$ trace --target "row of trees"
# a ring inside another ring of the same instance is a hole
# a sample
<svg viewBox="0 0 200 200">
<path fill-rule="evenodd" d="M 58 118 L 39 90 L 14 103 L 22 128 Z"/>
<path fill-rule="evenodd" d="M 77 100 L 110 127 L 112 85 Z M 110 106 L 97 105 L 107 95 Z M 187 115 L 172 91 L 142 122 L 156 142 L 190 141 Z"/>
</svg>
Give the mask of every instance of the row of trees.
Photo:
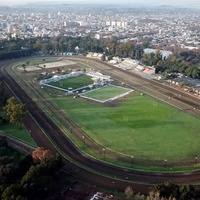
<svg viewBox="0 0 200 200">
<path fill-rule="evenodd" d="M 194 199 L 196 195 L 194 187 L 191 185 L 181 185 L 181 186 L 166 182 L 167 183 L 152 186 L 148 196 L 143 195 L 139 194 L 135 194 L 132 188 L 129 185 L 125 190 L 125 195 L 127 199 L 132 200 L 190 200 Z"/>
<path fill-rule="evenodd" d="M 76 37 L 76 38 L 68 36 L 59 36 L 61 37 L 47 38 L 38 38 L 9 40 L 0 40 L 0 59 L 6 59 L 22 57 L 26 56 L 35 55 L 40 53 L 45 54 L 51 54 L 58 53 L 71 52 L 86 53 L 90 51 L 94 52 L 103 53 L 111 57 L 113 56 L 128 57 L 140 60 L 145 64 L 156 67 L 156 72 L 179 72 L 183 73 L 188 76 L 195 78 L 199 78 L 200 73 L 199 72 L 197 64 L 200 64 L 200 50 L 194 50 L 192 51 L 180 49 L 176 52 L 175 57 L 171 56 L 172 58 L 166 60 L 162 60 L 162 57 L 160 51 L 155 52 L 157 53 L 144 54 L 144 48 L 149 47 L 149 43 L 148 39 L 144 39 L 140 41 L 133 41 L 121 42 L 118 38 L 114 37 L 98 40 L 89 36 L 85 37 Z"/>
<path fill-rule="evenodd" d="M 141 59 L 142 62 L 147 65 L 154 66 L 156 70 L 156 73 L 162 73 L 166 74 L 173 73 L 181 73 L 187 76 L 194 78 L 199 78 L 200 76 L 200 70 L 198 65 L 194 65 L 191 63 L 187 61 L 184 60 L 186 59 L 182 57 L 183 52 L 178 55 L 170 55 L 168 59 L 164 60 L 162 59 L 162 55 L 160 51 L 156 51 L 155 53 L 145 54 L 143 54 L 143 56 Z"/>
<path fill-rule="evenodd" d="M 199 64 L 200 60 L 200 50 L 196 49 L 197 50 L 189 51 L 184 51 L 180 53 L 180 57 L 184 60 L 191 63 L 192 64 Z"/>
<path fill-rule="evenodd" d="M 28 155 L 24 157 L 17 163 L 15 157 L 4 156 L 7 155 L 11 155 L 10 150 L 6 141 L 5 137 L 0 136 L 0 199 L 5 200 L 18 200 L 45 199 L 49 196 L 53 196 L 58 193 L 54 190 L 57 189 L 53 183 L 57 174 L 63 165 L 60 155 L 54 155 L 49 151 L 39 147 L 33 152 L 32 156 Z"/>
<path fill-rule="evenodd" d="M 0 59 L 7 59 L 20 57 L 25 56 L 33 55 L 39 53 L 48 54 L 62 52 L 77 52 L 76 48 L 78 45 L 79 53 L 85 53 L 89 51 L 102 53 L 106 53 L 112 56 L 116 55 L 123 57 L 128 57 L 140 59 L 143 53 L 143 49 L 147 47 L 148 43 L 146 40 L 139 43 L 135 42 L 128 41 L 124 43 L 120 43 L 118 39 L 115 37 L 99 40 L 89 37 L 77 37 L 75 38 L 71 37 L 67 37 L 61 36 L 63 37 L 49 38 L 41 38 L 23 39 L 9 40 L 11 41 L 3 40 L 0 41 Z"/>
<path fill-rule="evenodd" d="M 6 138 L 0 135 L 0 199 L 5 200 L 22 200 L 49 199 L 50 195 L 52 199 L 52 197 L 58 195 L 59 184 L 53 184 L 57 181 L 56 176 L 62 167 L 63 165 L 61 157 L 57 154 L 53 155 L 50 151 L 40 147 L 36 148 L 31 155 L 27 155 L 22 157 L 22 155 L 15 152 L 9 147 Z M 10 122 L 16 124 L 21 128 L 23 119 L 27 112 L 26 105 L 19 102 L 16 98 L 12 97 L 7 100 L 8 94 L 3 80 L 1 77 L 0 82 L 0 109 L 5 110 Z"/>
</svg>

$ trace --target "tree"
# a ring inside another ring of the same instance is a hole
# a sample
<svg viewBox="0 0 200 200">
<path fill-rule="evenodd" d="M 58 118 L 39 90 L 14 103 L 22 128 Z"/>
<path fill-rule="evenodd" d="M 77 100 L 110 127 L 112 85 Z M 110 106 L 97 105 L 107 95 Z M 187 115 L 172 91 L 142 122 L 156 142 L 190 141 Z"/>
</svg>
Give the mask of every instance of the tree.
<svg viewBox="0 0 200 200">
<path fill-rule="evenodd" d="M 182 200 L 188 199 L 186 200 L 194 199 L 195 195 L 195 190 L 193 186 L 191 185 L 182 185 L 184 186 L 180 186 L 180 194 L 181 194 L 179 199 Z"/>
<path fill-rule="evenodd" d="M 11 160 L 12 159 L 7 156 L 0 156 L 0 197 L 2 193 L 7 186 L 10 182 L 12 178 L 14 169 L 14 166 Z"/>
<path fill-rule="evenodd" d="M 51 151 L 46 150 L 43 148 L 37 148 L 37 149 L 34 154 L 37 158 L 40 158 L 40 161 L 31 166 L 29 170 L 26 173 L 21 179 L 19 185 L 20 189 L 24 192 L 22 194 L 30 199 L 38 199 L 38 197 L 45 199 L 46 195 L 47 197 L 53 189 L 54 186 L 52 184 L 54 176 L 57 174 L 62 166 L 62 161 L 60 156 L 56 154 L 57 155 L 50 154 L 49 152 Z"/>
<path fill-rule="evenodd" d="M 131 199 L 133 195 L 133 191 L 131 187 L 129 186 L 127 187 L 126 187 L 125 191 L 124 191 L 127 199 Z"/>
<path fill-rule="evenodd" d="M 160 51 L 161 50 L 157 50 L 154 55 L 154 60 L 153 65 L 155 65 L 159 62 L 158 61 L 162 60 L 162 55 Z"/>
<path fill-rule="evenodd" d="M 51 42 L 51 45 L 54 52 L 57 52 L 58 50 L 59 44 L 57 40 L 55 39 L 54 38 Z"/>
<path fill-rule="evenodd" d="M 5 88 L 5 84 L 3 79 L 4 78 L 0 77 L 0 110 L 2 110 L 4 105 L 5 105 L 7 96 L 7 92 Z"/>
<path fill-rule="evenodd" d="M 25 72 L 26 69 L 26 64 L 22 64 L 22 68 L 23 68 Z"/>
<path fill-rule="evenodd" d="M 7 113 L 8 117 L 9 115 L 10 121 L 10 122 L 15 124 L 19 125 L 19 127 L 20 129 L 22 125 L 22 121 L 27 112 L 26 105 L 24 104 L 18 103 L 16 99 L 13 97 L 11 97 L 11 98 L 7 100 L 7 104 L 4 108 L 4 109 Z"/>
<path fill-rule="evenodd" d="M 5 136 L 1 136 L 0 134 L 0 148 L 3 147 L 7 147 L 8 145 L 7 141 Z"/>
<path fill-rule="evenodd" d="M 47 150 L 42 147 L 37 147 L 32 153 L 32 157 L 34 162 L 36 163 L 40 163 L 41 161 L 46 159 L 52 156 L 52 153 L 48 150 Z"/>
<path fill-rule="evenodd" d="M 179 199 L 180 195 L 180 190 L 179 186 L 172 183 L 166 182 L 163 184 L 159 185 L 155 185 L 152 187 L 152 191 L 155 193 L 159 193 L 160 195 L 160 197 L 169 198 L 175 198 Z"/>
<path fill-rule="evenodd" d="M 24 197 L 19 194 L 20 192 L 18 185 L 19 184 L 13 184 L 11 185 L 4 190 L 1 196 L 1 199 L 4 200 L 9 200 L 7 199 L 12 200 L 28 200 L 28 198 L 26 197 Z"/>
<path fill-rule="evenodd" d="M 192 75 L 193 67 L 188 67 L 185 71 L 186 75 L 191 77 Z"/>
<path fill-rule="evenodd" d="M 192 71 L 192 75 L 191 73 L 192 78 L 199 78 L 200 74 L 200 70 L 198 68 L 194 68 Z"/>
<path fill-rule="evenodd" d="M 8 146 L 8 144 L 5 136 L 0 136 L 0 156 L 4 156 L 7 148 Z"/>
<path fill-rule="evenodd" d="M 4 156 L 0 156 L 0 200 L 22 200 L 49 199 L 53 199 L 52 197 L 58 188 L 58 186 L 54 182 L 58 180 L 55 177 L 59 171 L 62 166 L 62 161 L 60 156 L 56 154 L 56 155 L 51 154 L 51 156 L 40 156 L 42 160 L 38 163 L 33 163 L 33 158 L 29 155 L 23 158 L 19 163 L 14 161 L 13 157 Z M 7 146 L 5 139 L 0 137 L 1 146 Z M 50 151 L 44 150 L 42 147 L 42 151 L 48 152 Z M 43 155 L 47 155 L 50 153 L 43 153 Z M 42 157 L 46 157 L 43 160 Z"/>
</svg>

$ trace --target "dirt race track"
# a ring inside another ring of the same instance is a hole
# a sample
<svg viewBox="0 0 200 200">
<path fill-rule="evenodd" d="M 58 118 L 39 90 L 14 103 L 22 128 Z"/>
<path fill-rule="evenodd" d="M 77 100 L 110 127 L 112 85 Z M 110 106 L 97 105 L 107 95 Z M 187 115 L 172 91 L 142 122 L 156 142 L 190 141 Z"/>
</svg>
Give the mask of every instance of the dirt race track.
<svg viewBox="0 0 200 200">
<path fill-rule="evenodd" d="M 152 184 L 163 183 L 167 180 L 176 184 L 191 184 L 195 183 L 196 187 L 198 188 L 200 177 L 200 171 L 185 173 L 157 173 L 137 171 L 133 169 L 125 169 L 110 165 L 106 163 L 95 160 L 82 154 L 66 136 L 58 126 L 54 124 L 51 120 L 32 100 L 6 72 L 3 68 L 8 64 L 5 62 L 0 62 L 1 69 L 1 73 L 4 77 L 7 84 L 12 87 L 12 90 L 15 95 L 19 97 L 22 103 L 26 103 L 30 114 L 25 120 L 25 124 L 32 133 L 32 136 L 38 145 L 49 149 L 54 152 L 58 152 L 65 156 L 64 160 L 65 164 L 65 171 L 78 178 L 91 184 L 111 189 L 124 191 L 127 186 L 132 186 L 135 192 L 148 193 L 149 188 Z M 102 72 L 115 77 L 121 80 L 127 84 L 132 88 L 151 95 L 188 112 L 196 116 L 200 116 L 200 110 L 199 112 L 200 105 L 199 100 L 191 95 L 177 90 L 161 84 L 155 81 L 150 81 L 145 79 L 115 68 L 111 66 L 101 62 L 83 58 L 73 58 L 71 57 L 68 59 L 74 61 L 78 60 L 88 65 L 102 70 Z M 57 148 L 53 146 L 51 141 L 53 141 Z M 185 162 L 190 163 L 190 160 Z"/>
</svg>

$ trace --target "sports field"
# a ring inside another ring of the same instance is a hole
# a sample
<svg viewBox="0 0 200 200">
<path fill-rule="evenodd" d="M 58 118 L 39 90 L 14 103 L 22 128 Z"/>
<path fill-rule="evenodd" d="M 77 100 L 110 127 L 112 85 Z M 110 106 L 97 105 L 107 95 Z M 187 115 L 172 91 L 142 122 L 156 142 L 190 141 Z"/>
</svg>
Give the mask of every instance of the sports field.
<svg viewBox="0 0 200 200">
<path fill-rule="evenodd" d="M 87 132 L 94 140 L 105 147 L 121 153 L 141 158 L 156 160 L 162 160 L 166 159 L 171 160 L 176 160 L 194 157 L 200 152 L 200 120 L 188 114 L 156 100 L 148 95 L 141 95 L 137 92 L 133 92 L 128 96 L 111 102 L 110 106 L 108 105 L 91 103 L 84 99 L 80 98 L 75 99 L 68 97 L 58 97 L 54 99 L 55 103 L 75 121 L 79 124 L 81 128 Z"/>
<path fill-rule="evenodd" d="M 126 88 L 116 86 L 112 85 L 107 86 L 103 87 L 102 87 L 96 90 L 94 90 L 87 92 L 83 94 L 81 94 L 81 96 L 87 98 L 96 100 L 101 102 L 123 96 L 125 94 L 131 92 L 131 90 Z"/>
<path fill-rule="evenodd" d="M 69 88 L 76 89 L 93 84 L 93 81 L 91 77 L 83 74 L 84 75 L 82 75 L 75 77 L 64 79 L 60 80 L 56 82 L 52 82 L 48 83 L 50 85 L 65 89 Z"/>
</svg>

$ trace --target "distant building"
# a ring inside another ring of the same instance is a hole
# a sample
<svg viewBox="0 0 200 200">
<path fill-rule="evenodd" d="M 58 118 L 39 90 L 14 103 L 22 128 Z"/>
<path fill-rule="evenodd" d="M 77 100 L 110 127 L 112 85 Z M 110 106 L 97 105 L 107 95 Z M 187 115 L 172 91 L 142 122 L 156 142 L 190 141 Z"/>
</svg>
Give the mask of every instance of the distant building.
<svg viewBox="0 0 200 200">
<path fill-rule="evenodd" d="M 111 26 L 111 21 L 106 21 L 106 26 Z"/>
<path fill-rule="evenodd" d="M 113 31 L 113 27 L 111 25 L 108 29 L 108 31 L 112 32 Z"/>
<path fill-rule="evenodd" d="M 13 27 L 10 25 L 8 25 L 7 28 L 7 33 L 13 33 Z"/>
<path fill-rule="evenodd" d="M 114 26 L 112 27 L 116 26 L 116 22 L 114 21 L 112 21 L 111 24 L 111 26 Z"/>
<path fill-rule="evenodd" d="M 6 29 L 6 23 L 4 21 L 1 25 L 1 29 L 4 30 Z"/>
<path fill-rule="evenodd" d="M 117 21 L 116 24 L 119 28 L 120 27 L 122 26 L 122 22 L 121 21 Z"/>
<path fill-rule="evenodd" d="M 168 51 L 160 50 L 160 51 L 162 55 L 162 59 L 165 60 L 163 59 L 168 59 L 168 57 L 172 54 L 174 54 L 170 51 Z M 150 54 L 151 53 L 157 53 L 155 52 L 159 50 L 160 49 L 156 49 L 146 48 L 145 50 L 144 48 L 144 53 Z"/>
<path fill-rule="evenodd" d="M 65 21 L 64 24 L 65 27 L 74 27 L 80 25 L 80 23 L 73 21 Z"/>
<path fill-rule="evenodd" d="M 23 32 L 27 32 L 28 29 L 27 24 L 24 24 L 23 27 Z"/>
<path fill-rule="evenodd" d="M 125 27 L 129 24 L 126 22 L 122 22 L 121 25 L 123 27 Z"/>
<path fill-rule="evenodd" d="M 88 26 L 88 22 L 84 21 L 81 21 L 79 22 L 80 26 L 85 27 L 83 26 Z"/>
<path fill-rule="evenodd" d="M 101 35 L 97 33 L 96 35 L 95 33 L 95 38 L 99 40 L 100 38 L 101 40 Z"/>
</svg>

